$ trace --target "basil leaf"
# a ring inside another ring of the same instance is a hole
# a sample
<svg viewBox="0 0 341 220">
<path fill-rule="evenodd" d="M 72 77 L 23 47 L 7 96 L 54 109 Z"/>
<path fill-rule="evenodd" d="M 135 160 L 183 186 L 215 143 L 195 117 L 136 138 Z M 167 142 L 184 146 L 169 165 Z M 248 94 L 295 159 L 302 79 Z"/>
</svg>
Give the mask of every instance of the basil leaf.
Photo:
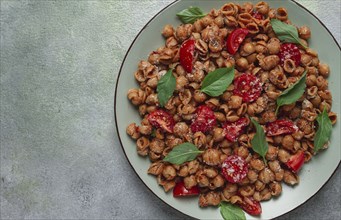
<svg viewBox="0 0 341 220">
<path fill-rule="evenodd" d="M 256 133 L 251 142 L 253 150 L 261 156 L 262 156 L 263 159 L 266 164 L 266 161 L 265 156 L 268 150 L 268 143 L 267 143 L 265 134 L 264 130 L 257 121 L 256 121 L 252 118 L 251 117 L 251 122 L 252 122 L 256 129 Z"/>
<path fill-rule="evenodd" d="M 314 152 L 316 152 L 319 150 L 327 143 L 330 138 L 332 131 L 332 124 L 327 112 L 325 108 L 324 108 L 323 112 L 319 114 L 316 120 L 318 122 L 318 126 L 319 126 L 314 138 Z"/>
<path fill-rule="evenodd" d="M 234 78 L 234 67 L 229 67 L 231 68 L 219 68 L 207 74 L 202 83 L 201 90 L 203 92 L 213 97 L 219 96 L 225 92 L 227 88 L 232 82 Z"/>
<path fill-rule="evenodd" d="M 287 24 L 276 19 L 271 19 L 270 22 L 275 33 L 280 40 L 284 42 L 300 44 L 302 46 L 306 49 L 307 49 L 307 47 L 301 43 L 301 41 L 299 37 L 297 29 L 295 26 Z"/>
<path fill-rule="evenodd" d="M 245 214 L 240 207 L 237 206 L 227 202 L 222 202 L 219 204 L 220 210 L 220 212 L 224 220 L 246 220 Z"/>
<path fill-rule="evenodd" d="M 157 95 L 160 106 L 163 107 L 168 101 L 171 96 L 172 96 L 176 86 L 176 80 L 173 74 L 172 73 L 172 69 L 170 69 L 166 74 L 162 76 L 158 82 L 157 87 Z"/>
<path fill-rule="evenodd" d="M 275 113 L 277 115 L 278 110 L 280 106 L 287 105 L 291 104 L 297 101 L 303 94 L 305 90 L 306 86 L 306 72 L 308 71 L 305 71 L 302 77 L 296 82 L 291 86 L 281 93 L 277 100 L 276 99 L 277 107 Z"/>
<path fill-rule="evenodd" d="M 199 154 L 203 152 L 203 151 L 198 150 L 196 146 L 191 143 L 185 142 L 187 143 L 183 143 L 173 148 L 171 152 L 167 153 L 169 154 L 162 160 L 170 163 L 179 165 L 185 162 L 194 160 L 197 156 Z"/>
<path fill-rule="evenodd" d="M 176 14 L 180 19 L 183 23 L 187 24 L 188 23 L 193 23 L 198 19 L 202 18 L 203 17 L 207 15 L 198 7 L 190 7 L 187 9 L 185 9 Z"/>
</svg>

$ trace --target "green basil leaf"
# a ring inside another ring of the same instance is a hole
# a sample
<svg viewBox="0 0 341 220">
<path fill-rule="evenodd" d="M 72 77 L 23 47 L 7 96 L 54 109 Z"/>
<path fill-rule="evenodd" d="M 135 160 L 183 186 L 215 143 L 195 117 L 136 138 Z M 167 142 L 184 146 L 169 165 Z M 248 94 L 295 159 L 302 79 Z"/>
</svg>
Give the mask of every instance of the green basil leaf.
<svg viewBox="0 0 341 220">
<path fill-rule="evenodd" d="M 198 19 L 202 18 L 203 17 L 207 15 L 198 7 L 190 7 L 187 9 L 185 9 L 176 14 L 180 19 L 183 23 L 187 24 L 188 23 L 193 23 Z"/>
<path fill-rule="evenodd" d="M 257 121 L 256 121 L 252 118 L 251 117 L 251 122 L 252 122 L 256 129 L 256 133 L 251 142 L 253 150 L 261 156 L 262 156 L 263 159 L 266 164 L 266 161 L 265 156 L 268 150 L 268 143 L 267 143 L 265 134 L 264 130 Z"/>
<path fill-rule="evenodd" d="M 246 220 L 245 214 L 241 208 L 240 207 L 227 202 L 222 202 L 219 204 L 220 210 L 220 212 L 224 220 Z"/>
<path fill-rule="evenodd" d="M 201 90 L 203 92 L 213 97 L 219 96 L 225 92 L 227 88 L 232 82 L 234 78 L 234 67 L 229 67 L 231 68 L 219 68 L 207 74 L 202 83 Z"/>
<path fill-rule="evenodd" d="M 271 19 L 270 21 L 273 29 L 275 33 L 280 40 L 284 42 L 300 44 L 302 46 L 306 49 L 307 47 L 304 45 L 302 43 L 299 37 L 297 29 L 295 26 L 288 24 L 287 24 L 276 19 Z"/>
<path fill-rule="evenodd" d="M 330 138 L 332 131 L 332 124 L 327 112 L 325 108 L 324 108 L 323 112 L 319 114 L 316 120 L 318 123 L 318 129 L 315 135 L 314 140 L 314 152 L 316 152 L 322 148 L 327 143 Z"/>
<path fill-rule="evenodd" d="M 173 94 L 174 91 L 176 86 L 176 80 L 173 74 L 172 73 L 172 69 L 170 69 L 166 74 L 162 76 L 158 82 L 157 87 L 157 95 L 160 106 L 163 107 L 168 101 Z"/>
<path fill-rule="evenodd" d="M 173 148 L 171 152 L 167 153 L 169 154 L 162 160 L 173 164 L 179 165 L 185 162 L 194 160 L 197 156 L 199 154 L 203 152 L 203 151 L 198 150 L 196 146 L 191 143 L 185 142 L 187 143 L 183 143 Z"/>
<path fill-rule="evenodd" d="M 308 71 L 305 71 L 302 77 L 296 82 L 291 86 L 281 93 L 277 100 L 276 99 L 277 106 L 275 114 L 277 115 L 278 110 L 280 106 L 287 105 L 291 104 L 297 101 L 303 94 L 305 90 L 306 86 L 306 72 Z"/>
</svg>

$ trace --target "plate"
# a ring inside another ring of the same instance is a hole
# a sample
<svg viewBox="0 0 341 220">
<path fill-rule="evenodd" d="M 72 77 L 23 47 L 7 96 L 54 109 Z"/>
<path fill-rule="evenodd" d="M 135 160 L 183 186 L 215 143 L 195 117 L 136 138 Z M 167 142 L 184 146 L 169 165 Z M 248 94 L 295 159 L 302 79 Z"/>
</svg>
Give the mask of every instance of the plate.
<svg viewBox="0 0 341 220">
<path fill-rule="evenodd" d="M 173 198 L 172 193 L 165 193 L 162 187 L 158 185 L 155 177 L 147 174 L 150 163 L 149 159 L 137 155 L 135 142 L 126 134 L 126 127 L 133 122 L 139 123 L 141 119 L 136 108 L 131 104 L 127 98 L 127 93 L 130 88 L 137 88 L 138 86 L 134 78 L 134 73 L 137 69 L 137 65 L 140 60 L 147 60 L 149 53 L 164 44 L 164 39 L 160 34 L 165 24 L 172 24 L 174 27 L 180 25 L 180 21 L 176 18 L 176 13 L 190 6 L 197 6 L 207 12 L 214 8 L 218 9 L 228 1 L 214 0 L 207 1 L 189 0 L 180 0 L 171 4 L 158 13 L 153 19 L 148 22 L 135 39 L 128 51 L 121 66 L 117 81 L 115 95 L 115 112 L 117 132 L 125 154 L 132 167 L 143 182 L 156 196 L 175 209 L 187 215 L 201 219 L 222 219 L 218 208 L 213 207 L 201 208 L 198 205 L 198 197 L 192 198 L 177 199 Z M 294 187 L 289 187 L 282 183 L 283 191 L 278 199 L 272 199 L 266 202 L 262 202 L 263 211 L 261 217 L 254 217 L 246 214 L 248 219 L 269 219 L 277 217 L 290 211 L 302 204 L 315 194 L 326 183 L 338 166 L 340 162 L 340 120 L 333 128 L 333 132 L 329 149 L 321 152 L 302 168 L 299 174 L 300 178 L 300 183 Z M 323 24 L 312 14 L 294 1 L 269 1 L 270 6 L 275 8 L 282 7 L 287 8 L 290 20 L 295 24 L 299 26 L 306 25 L 310 27 L 312 32 L 312 37 L 310 41 L 310 47 L 317 51 L 321 61 L 329 64 L 331 70 L 331 74 L 329 78 L 329 87 L 332 92 L 333 98 L 333 105 L 332 110 L 340 116 L 340 85 L 339 87 L 341 69 L 340 64 L 341 57 L 340 48 L 333 37 Z M 241 3 L 244 1 L 232 1 Z M 254 3 L 259 1 L 249 1 Z"/>
</svg>

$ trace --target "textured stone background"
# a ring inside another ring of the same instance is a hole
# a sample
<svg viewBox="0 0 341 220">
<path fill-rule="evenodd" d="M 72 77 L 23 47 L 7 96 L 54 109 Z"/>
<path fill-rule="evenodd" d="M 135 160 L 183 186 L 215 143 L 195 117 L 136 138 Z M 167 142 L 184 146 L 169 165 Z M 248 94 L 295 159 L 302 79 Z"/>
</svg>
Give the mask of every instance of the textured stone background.
<svg viewBox="0 0 341 220">
<path fill-rule="evenodd" d="M 125 158 L 114 129 L 114 86 L 121 62 L 131 42 L 139 31 L 148 20 L 173 0 L 158 1 L 154 0 L 132 1 L 127 0 L 95 1 L 72 0 L 68 1 L 38 0 L 15 1 L 1 0 L 1 186 L 1 219 L 100 219 L 179 219 L 187 217 L 159 201 L 140 181 L 134 173 Z M 340 168 L 321 191 L 304 205 L 292 212 L 277 219 L 340 219 Z M 330 1 L 305 0 L 300 2 L 320 18 L 327 26 L 340 44 L 340 0 Z"/>
</svg>

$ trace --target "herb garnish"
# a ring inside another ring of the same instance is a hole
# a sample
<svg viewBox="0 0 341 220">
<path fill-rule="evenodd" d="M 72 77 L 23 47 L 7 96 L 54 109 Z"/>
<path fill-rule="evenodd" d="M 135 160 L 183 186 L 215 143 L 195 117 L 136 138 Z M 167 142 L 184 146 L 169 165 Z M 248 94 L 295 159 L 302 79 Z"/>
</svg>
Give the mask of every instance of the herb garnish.
<svg viewBox="0 0 341 220">
<path fill-rule="evenodd" d="M 157 95 L 160 106 L 163 107 L 168 101 L 171 96 L 172 96 L 176 86 L 176 80 L 173 74 L 172 73 L 172 69 L 170 69 L 166 74 L 162 76 L 158 82 L 157 87 Z"/>
<path fill-rule="evenodd" d="M 227 68 L 219 68 L 207 74 L 202 83 L 201 90 L 203 92 L 210 96 L 215 97 L 220 95 L 224 93 L 229 85 L 231 84 L 234 78 L 234 67 L 231 67 Z"/>
<path fill-rule="evenodd" d="M 198 19 L 202 18 L 203 17 L 207 15 L 198 7 L 190 7 L 187 9 L 185 9 L 176 14 L 180 19 L 183 23 L 187 24 L 188 23 L 193 23 Z"/>
<path fill-rule="evenodd" d="M 246 220 L 245 214 L 240 207 L 237 206 L 227 202 L 222 202 L 219 204 L 220 210 L 220 212 L 224 220 Z"/>
<path fill-rule="evenodd" d="M 198 150 L 196 146 L 194 144 L 188 142 L 184 143 L 183 143 L 173 148 L 171 152 L 167 153 L 169 154 L 162 160 L 173 164 L 179 165 L 185 162 L 194 160 L 197 156 L 199 154 L 203 152 L 203 151 Z"/>
<path fill-rule="evenodd" d="M 275 33 L 280 40 L 284 42 L 300 44 L 302 46 L 306 49 L 308 48 L 303 44 L 302 43 L 299 37 L 298 32 L 296 27 L 292 25 L 284 23 L 279 20 L 275 19 L 271 19 L 270 21 L 273 29 Z"/>
<path fill-rule="evenodd" d="M 306 72 L 308 71 L 305 71 L 302 77 L 296 82 L 291 86 L 281 93 L 277 100 L 276 99 L 277 107 L 275 112 L 276 116 L 279 108 L 280 107 L 284 105 L 288 105 L 293 103 L 297 101 L 303 94 L 305 90 L 306 86 Z"/>
<path fill-rule="evenodd" d="M 316 152 L 324 147 L 325 143 L 327 143 L 330 138 L 332 131 L 332 124 L 330 119 L 326 110 L 326 108 L 324 108 L 323 112 L 319 114 L 316 120 L 318 123 L 318 129 L 315 135 L 314 140 L 314 152 Z"/>
<path fill-rule="evenodd" d="M 265 164 L 266 162 L 265 156 L 268 150 L 268 143 L 267 143 L 265 134 L 264 130 L 257 121 L 256 121 L 252 118 L 250 118 L 252 122 L 256 129 L 256 133 L 251 142 L 252 146 L 252 149 L 262 157 Z"/>
</svg>

